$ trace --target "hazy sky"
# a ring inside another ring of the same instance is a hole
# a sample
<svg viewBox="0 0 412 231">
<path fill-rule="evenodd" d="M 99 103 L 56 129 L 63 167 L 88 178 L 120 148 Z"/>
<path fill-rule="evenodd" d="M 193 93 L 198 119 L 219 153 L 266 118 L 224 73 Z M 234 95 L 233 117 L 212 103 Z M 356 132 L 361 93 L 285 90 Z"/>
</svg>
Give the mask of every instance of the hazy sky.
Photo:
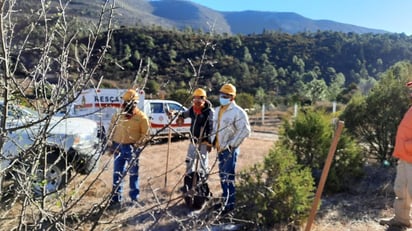
<svg viewBox="0 0 412 231">
<path fill-rule="evenodd" d="M 320 19 L 325 19 L 369 28 L 386 30 L 386 31 L 398 33 L 404 33 L 408 35 L 412 35 L 412 0 L 188 0 L 219 11 L 238 11 L 251 10 L 275 12 L 294 12 L 308 18 L 317 20 Z"/>
</svg>

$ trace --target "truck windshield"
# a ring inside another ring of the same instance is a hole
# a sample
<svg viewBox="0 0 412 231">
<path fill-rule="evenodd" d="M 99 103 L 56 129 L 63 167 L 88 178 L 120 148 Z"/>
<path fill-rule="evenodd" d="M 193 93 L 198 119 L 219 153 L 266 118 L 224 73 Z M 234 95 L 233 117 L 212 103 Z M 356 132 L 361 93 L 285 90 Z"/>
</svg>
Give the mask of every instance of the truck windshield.
<svg viewBox="0 0 412 231">
<path fill-rule="evenodd" d="M 7 116 L 12 118 L 31 117 L 39 117 L 40 113 L 36 111 L 26 107 L 18 105 L 9 105 L 7 113 Z M 4 107 L 4 104 L 0 104 L 0 112 L 2 112 Z"/>
</svg>

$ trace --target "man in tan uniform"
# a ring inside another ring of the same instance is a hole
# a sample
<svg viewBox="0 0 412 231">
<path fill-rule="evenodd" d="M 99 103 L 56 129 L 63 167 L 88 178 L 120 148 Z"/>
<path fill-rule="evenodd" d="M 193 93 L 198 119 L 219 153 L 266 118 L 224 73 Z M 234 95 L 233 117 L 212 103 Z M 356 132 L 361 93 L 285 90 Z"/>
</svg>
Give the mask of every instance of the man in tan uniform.
<svg viewBox="0 0 412 231">
<path fill-rule="evenodd" d="M 112 143 L 110 152 L 114 154 L 113 190 L 113 194 L 109 208 L 114 208 L 118 207 L 122 201 L 123 183 L 124 174 L 126 174 L 126 163 L 128 163 L 130 188 L 129 195 L 132 202 L 137 202 L 140 193 L 139 186 L 139 180 L 138 171 L 139 169 L 138 160 L 141 150 L 140 148 L 144 143 L 149 133 L 149 121 L 147 116 L 137 108 L 138 95 L 135 90 L 129 89 L 124 93 L 123 98 L 124 103 L 120 112 L 113 115 L 109 129 L 109 141 Z"/>
</svg>

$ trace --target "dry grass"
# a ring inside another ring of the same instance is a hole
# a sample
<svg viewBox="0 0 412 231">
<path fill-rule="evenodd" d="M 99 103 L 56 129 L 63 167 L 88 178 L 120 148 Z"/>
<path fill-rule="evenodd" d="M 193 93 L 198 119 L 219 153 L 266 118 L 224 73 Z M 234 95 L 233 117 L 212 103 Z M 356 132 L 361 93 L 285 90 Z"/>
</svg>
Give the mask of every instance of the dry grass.
<svg viewBox="0 0 412 231">
<path fill-rule="evenodd" d="M 190 211 L 185 205 L 178 188 L 183 185 L 182 180 L 185 169 L 184 161 L 188 144 L 187 140 L 171 142 L 170 146 L 167 142 L 148 146 L 142 153 L 140 159 L 140 180 L 141 194 L 139 199 L 141 206 L 137 208 L 124 208 L 118 211 L 106 211 L 103 217 L 99 219 L 97 230 L 173 230 L 194 229 L 204 226 L 199 221 L 210 222 L 216 224 L 228 221 L 214 216 L 207 207 L 198 217 L 189 217 Z M 379 225 L 377 221 L 380 217 L 392 214 L 391 204 L 393 198 L 388 185 L 388 196 L 374 195 L 377 191 L 365 191 L 360 194 L 346 195 L 339 195 L 332 197 L 322 197 L 322 204 L 311 230 L 316 231 L 372 230 L 376 231 L 385 230 L 385 227 Z M 101 203 L 110 193 L 112 185 L 112 156 L 104 155 L 101 161 L 99 170 L 89 176 L 83 185 L 78 185 L 84 178 L 79 175 L 66 191 L 77 199 L 92 180 L 91 188 L 76 206 L 76 213 L 71 217 L 82 216 L 94 206 Z M 237 171 L 248 168 L 254 164 L 262 162 L 277 137 L 272 134 L 263 134 L 253 133 L 252 137 L 246 139 L 240 148 L 241 152 L 238 160 Z M 217 172 L 216 155 L 213 151 L 209 158 L 209 166 L 213 168 L 208 182 L 214 197 L 218 197 L 221 193 Z M 12 226 L 10 222 L 3 222 L 0 230 L 9 230 Z M 78 228 L 78 230 L 90 230 L 92 221 L 91 219 L 88 224 Z M 126 177 L 125 197 L 128 201 L 127 193 L 128 186 Z M 14 209 L 17 215 L 18 206 Z"/>
</svg>

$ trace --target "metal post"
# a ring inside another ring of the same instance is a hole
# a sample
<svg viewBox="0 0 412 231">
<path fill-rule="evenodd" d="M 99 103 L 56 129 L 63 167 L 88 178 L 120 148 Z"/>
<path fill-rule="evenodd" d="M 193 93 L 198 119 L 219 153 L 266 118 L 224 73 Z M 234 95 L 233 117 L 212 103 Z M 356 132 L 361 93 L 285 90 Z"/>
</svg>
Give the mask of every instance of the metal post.
<svg viewBox="0 0 412 231">
<path fill-rule="evenodd" d="M 266 105 L 262 104 L 262 108 L 261 115 L 262 113 L 261 118 L 261 124 L 264 125 L 265 115 L 265 106 Z"/>
</svg>

